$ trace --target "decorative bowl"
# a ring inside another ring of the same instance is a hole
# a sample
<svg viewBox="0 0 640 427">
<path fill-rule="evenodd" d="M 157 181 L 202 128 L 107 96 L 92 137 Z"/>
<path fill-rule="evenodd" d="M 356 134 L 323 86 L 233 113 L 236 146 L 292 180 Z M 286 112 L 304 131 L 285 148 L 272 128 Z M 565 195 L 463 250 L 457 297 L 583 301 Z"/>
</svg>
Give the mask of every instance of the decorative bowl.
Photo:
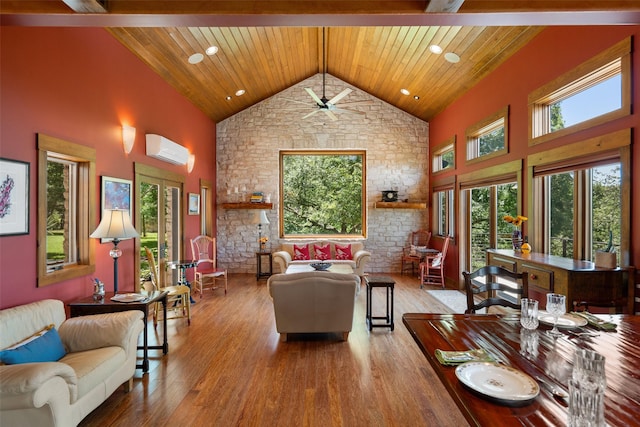
<svg viewBox="0 0 640 427">
<path fill-rule="evenodd" d="M 332 264 L 330 263 L 323 262 L 319 263 L 312 263 L 310 264 L 315 270 L 320 271 L 325 271 L 329 268 L 330 268 Z"/>
</svg>

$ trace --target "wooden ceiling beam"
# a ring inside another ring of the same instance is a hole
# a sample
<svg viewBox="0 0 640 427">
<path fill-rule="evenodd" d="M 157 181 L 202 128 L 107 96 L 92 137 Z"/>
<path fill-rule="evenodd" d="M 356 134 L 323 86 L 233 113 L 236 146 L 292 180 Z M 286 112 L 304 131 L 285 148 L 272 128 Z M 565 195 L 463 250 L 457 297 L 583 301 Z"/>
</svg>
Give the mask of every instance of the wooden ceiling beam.
<svg viewBox="0 0 640 427">
<path fill-rule="evenodd" d="M 77 13 L 108 13 L 108 0 L 61 0 L 66 4 L 74 11 Z"/>
</svg>

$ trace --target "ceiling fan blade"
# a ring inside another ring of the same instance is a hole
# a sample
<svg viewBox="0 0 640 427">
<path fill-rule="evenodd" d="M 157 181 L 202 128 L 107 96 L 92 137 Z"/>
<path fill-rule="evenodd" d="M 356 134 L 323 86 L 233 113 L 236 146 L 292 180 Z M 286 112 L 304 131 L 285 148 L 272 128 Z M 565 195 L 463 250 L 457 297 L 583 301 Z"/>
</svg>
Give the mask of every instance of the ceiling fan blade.
<svg viewBox="0 0 640 427">
<path fill-rule="evenodd" d="M 317 109 L 313 111 L 314 112 L 309 113 L 304 116 L 303 115 L 303 119 L 305 119 L 319 112 L 320 110 L 321 109 Z"/>
<path fill-rule="evenodd" d="M 334 113 L 327 109 L 322 110 L 334 121 L 337 121 L 338 119 L 335 115 Z"/>
<path fill-rule="evenodd" d="M 305 89 L 318 105 L 323 106 L 325 105 L 321 99 L 315 94 L 311 88 L 305 88 Z"/>
<path fill-rule="evenodd" d="M 329 99 L 328 103 L 333 104 L 335 104 L 350 93 L 352 92 L 352 90 L 348 88 L 347 88 L 334 97 L 330 100 Z"/>
</svg>

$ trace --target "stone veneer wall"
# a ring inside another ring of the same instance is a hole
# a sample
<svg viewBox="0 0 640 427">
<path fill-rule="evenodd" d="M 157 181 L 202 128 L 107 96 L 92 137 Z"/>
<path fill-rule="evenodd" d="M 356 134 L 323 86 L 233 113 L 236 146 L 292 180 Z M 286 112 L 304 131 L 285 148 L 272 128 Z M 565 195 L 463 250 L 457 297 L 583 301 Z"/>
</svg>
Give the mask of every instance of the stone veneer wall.
<svg viewBox="0 0 640 427">
<path fill-rule="evenodd" d="M 218 263 L 233 273 L 255 273 L 258 230 L 252 219 L 259 210 L 224 210 L 220 203 L 248 201 L 252 191 L 261 191 L 266 195 L 270 194 L 274 209 L 266 211 L 270 224 L 263 227 L 263 235 L 269 236 L 269 246 L 274 252 L 279 246 L 279 151 L 297 149 L 366 149 L 367 197 L 367 236 L 364 247 L 372 253 L 372 259 L 367 268 L 368 272 L 396 272 L 400 270 L 400 255 L 412 230 L 427 228 L 428 210 L 394 209 L 374 209 L 373 203 L 381 200 L 381 191 L 398 188 L 400 200 L 426 201 L 428 196 L 428 124 L 330 75 L 326 76 L 326 97 L 331 98 L 348 87 L 354 90 L 336 105 L 352 102 L 370 100 L 374 105 L 352 107 L 366 113 L 366 116 L 337 112 L 338 121 L 332 121 L 322 111 L 306 119 L 301 118 L 313 109 L 314 103 L 303 88 L 310 87 L 322 98 L 322 75 L 318 74 L 217 124 L 217 211 Z"/>
</svg>

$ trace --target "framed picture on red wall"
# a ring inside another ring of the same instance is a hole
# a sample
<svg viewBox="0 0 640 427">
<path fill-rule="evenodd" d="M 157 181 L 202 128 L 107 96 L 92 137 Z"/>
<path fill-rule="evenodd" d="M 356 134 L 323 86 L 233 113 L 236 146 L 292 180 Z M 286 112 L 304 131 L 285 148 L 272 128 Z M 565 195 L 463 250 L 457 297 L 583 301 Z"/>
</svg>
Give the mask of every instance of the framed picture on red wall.
<svg viewBox="0 0 640 427">
<path fill-rule="evenodd" d="M 132 221 L 132 180 L 123 179 L 105 176 L 102 176 L 101 199 L 101 216 L 105 209 L 120 209 L 127 210 Z M 101 243 L 109 242 L 112 239 L 101 239 Z"/>
<path fill-rule="evenodd" d="M 29 234 L 29 173 L 30 163 L 21 161 L 0 158 L 0 236 Z"/>
<path fill-rule="evenodd" d="M 188 214 L 191 215 L 199 215 L 200 213 L 200 195 L 196 193 L 189 193 L 188 196 Z"/>
</svg>

